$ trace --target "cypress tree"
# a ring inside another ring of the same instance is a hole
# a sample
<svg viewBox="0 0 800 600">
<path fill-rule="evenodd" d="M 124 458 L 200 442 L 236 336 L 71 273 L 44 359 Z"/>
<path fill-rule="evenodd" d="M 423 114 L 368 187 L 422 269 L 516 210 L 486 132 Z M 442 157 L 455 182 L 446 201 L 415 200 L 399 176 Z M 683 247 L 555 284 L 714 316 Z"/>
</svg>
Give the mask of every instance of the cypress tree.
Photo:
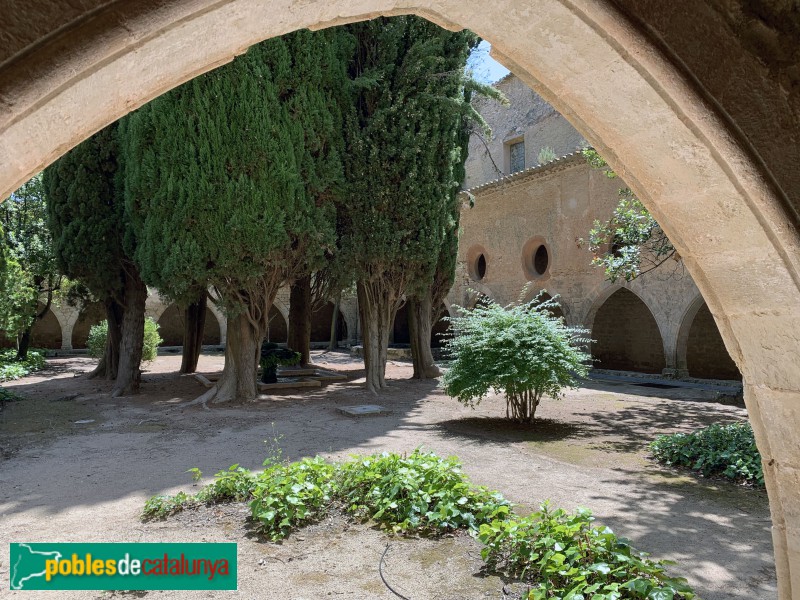
<svg viewBox="0 0 800 600">
<path fill-rule="evenodd" d="M 351 45 L 350 37 L 340 30 L 315 32 L 301 31 L 258 44 L 229 64 L 197 78 L 159 98 L 128 117 L 125 125 L 126 199 L 130 212 L 136 216 L 137 246 L 136 259 L 146 277 L 172 298 L 185 297 L 200 286 L 214 288 L 229 322 L 225 367 L 219 382 L 202 399 L 206 401 L 250 400 L 256 396 L 256 371 L 261 342 L 267 331 L 269 311 L 279 287 L 313 271 L 335 244 L 335 210 L 332 200 L 342 176 L 340 153 L 341 114 L 338 102 L 347 81 L 346 61 Z"/>
<path fill-rule="evenodd" d="M 453 205 L 460 180 L 459 167 L 465 158 L 462 148 L 463 122 L 472 110 L 466 100 L 464 68 L 471 47 L 478 41 L 469 31 L 450 32 L 415 16 L 373 20 L 349 26 L 358 43 L 350 71 L 356 91 L 355 108 L 346 125 L 346 174 L 348 181 L 348 199 L 342 210 L 342 262 L 355 274 L 368 389 L 374 392 L 386 387 L 384 376 L 389 336 L 395 314 L 405 296 L 421 299 L 427 307 L 432 304 L 431 291 L 438 267 L 445 289 L 452 280 L 450 262 L 454 256 L 454 238 L 457 227 Z M 426 345 L 430 354 L 430 308 L 428 312 Z M 418 340 L 423 336 L 424 321 L 416 323 Z"/>
<path fill-rule="evenodd" d="M 43 171 L 47 196 L 48 219 L 57 261 L 61 272 L 70 278 L 82 282 L 92 295 L 104 301 L 108 324 L 107 351 L 92 375 L 115 379 L 112 395 L 117 396 L 138 392 L 144 328 L 144 313 L 147 289 L 132 258 L 132 238 L 131 223 L 125 210 L 118 157 L 119 145 L 117 124 L 112 124 L 79 145 Z"/>
</svg>

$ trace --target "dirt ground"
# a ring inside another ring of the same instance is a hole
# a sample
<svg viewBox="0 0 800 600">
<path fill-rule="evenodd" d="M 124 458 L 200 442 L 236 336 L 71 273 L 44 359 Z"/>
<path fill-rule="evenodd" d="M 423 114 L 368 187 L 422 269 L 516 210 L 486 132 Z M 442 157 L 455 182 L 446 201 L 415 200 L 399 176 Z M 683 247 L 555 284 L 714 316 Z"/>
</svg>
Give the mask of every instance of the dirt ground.
<svg viewBox="0 0 800 600">
<path fill-rule="evenodd" d="M 695 389 L 656 389 L 622 383 L 590 383 L 558 401 L 546 400 L 539 410 L 540 421 L 534 428 L 511 427 L 500 419 L 505 407 L 501 398 L 490 398 L 476 410 L 466 409 L 437 389 L 436 382 L 412 381 L 410 364 L 393 362 L 388 367 L 389 390 L 377 398 L 363 391 L 363 366 L 346 355 L 314 353 L 313 362 L 349 374 L 350 380 L 311 390 L 265 396 L 254 405 L 204 408 L 186 405 L 205 390 L 194 378 L 178 375 L 180 356 L 161 356 L 146 369 L 141 396 L 110 399 L 110 384 L 80 377 L 92 366 L 89 358 L 51 358 L 47 371 L 5 385 L 27 399 L 6 405 L 0 416 L 0 596 L 34 598 L 35 592 L 8 592 L 8 542 L 138 542 L 225 541 L 238 543 L 239 589 L 235 592 L 83 592 L 39 593 L 45 598 L 224 598 L 309 599 L 313 598 L 396 599 L 380 580 L 377 563 L 389 543 L 384 574 L 393 587 L 412 600 L 442 599 L 513 598 L 516 592 L 497 577 L 482 574 L 478 544 L 463 534 L 438 540 L 393 538 L 367 525 L 354 524 L 335 514 L 277 544 L 262 541 L 246 523 L 247 507 L 241 504 L 205 508 L 156 522 L 141 523 L 139 514 L 148 496 L 194 489 L 186 470 L 197 466 L 208 477 L 236 462 L 255 470 L 278 445 L 288 460 L 318 454 L 333 458 L 385 450 L 407 452 L 418 446 L 460 458 L 473 481 L 501 491 L 523 511 L 536 508 L 545 498 L 566 509 L 590 507 L 598 520 L 655 557 L 678 561 L 672 572 L 686 576 L 699 594 L 707 600 L 776 598 L 767 494 L 723 481 L 703 480 L 658 466 L 647 459 L 646 444 L 657 434 L 746 418 L 745 409 L 713 403 L 714 392 Z M 391 410 L 387 415 L 354 419 L 337 413 L 335 407 L 378 402 Z M 202 356 L 199 371 L 211 373 L 222 368 L 222 355 Z"/>
</svg>

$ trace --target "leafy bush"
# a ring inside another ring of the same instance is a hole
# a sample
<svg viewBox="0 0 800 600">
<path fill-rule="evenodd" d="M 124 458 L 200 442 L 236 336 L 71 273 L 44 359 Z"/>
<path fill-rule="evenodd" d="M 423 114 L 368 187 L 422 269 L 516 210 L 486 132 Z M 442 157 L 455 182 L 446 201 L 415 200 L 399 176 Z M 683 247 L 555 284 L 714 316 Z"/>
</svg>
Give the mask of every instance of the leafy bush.
<svg viewBox="0 0 800 600">
<path fill-rule="evenodd" d="M 349 512 L 372 519 L 396 532 L 419 532 L 436 533 L 459 528 L 477 529 L 478 525 L 507 516 L 511 505 L 499 493 L 490 491 L 485 488 L 471 486 L 456 457 L 441 458 L 434 454 L 417 449 L 407 457 L 387 452 L 362 458 L 355 458 L 341 466 L 339 480 L 339 492 Z"/>
<path fill-rule="evenodd" d="M 158 345 L 162 342 L 162 338 L 158 335 L 159 325 L 150 317 L 146 317 L 144 325 L 144 334 L 142 354 L 142 362 L 148 362 L 152 361 L 156 358 Z M 105 352 L 106 340 L 108 333 L 108 324 L 105 320 L 100 323 L 91 327 L 87 341 L 87 346 L 90 356 L 96 358 L 101 358 Z"/>
<path fill-rule="evenodd" d="M 649 447 L 654 457 L 664 464 L 682 466 L 699 472 L 704 476 L 722 475 L 734 480 L 746 482 L 764 488 L 764 478 L 761 457 L 756 445 L 752 428 L 747 421 L 728 425 L 715 424 L 688 434 L 661 435 L 652 442 Z"/>
<path fill-rule="evenodd" d="M 694 595 L 683 579 L 671 578 L 664 573 L 664 562 L 653 561 L 632 549 L 627 540 L 617 537 L 609 528 L 591 527 L 592 517 L 590 511 L 582 509 L 571 515 L 560 509 L 551 510 L 546 503 L 540 511 L 520 519 L 497 520 L 480 526 L 478 538 L 484 545 L 481 554 L 489 569 L 526 582 L 532 586 L 527 596 L 528 600 L 544 600 L 549 598 L 607 600 L 630 598 L 657 600 L 692 599 Z"/>
<path fill-rule="evenodd" d="M 288 464 L 273 465 L 256 477 L 250 506 L 253 517 L 259 521 L 261 531 L 270 539 L 274 541 L 284 538 L 294 529 L 319 519 L 331 505 L 335 491 L 333 479 L 336 467 L 319 456 Z"/>
<path fill-rule="evenodd" d="M 33 372 L 43 369 L 45 365 L 45 351 L 30 349 L 28 350 L 26 359 L 20 361 L 16 360 L 16 349 L 7 349 L 0 352 L 0 382 L 18 379 L 28 375 Z"/>
<path fill-rule="evenodd" d="M 590 356 L 577 346 L 589 343 L 588 330 L 568 327 L 550 312 L 556 305 L 552 299 L 542 303 L 538 297 L 531 302 L 503 307 L 491 301 L 481 304 L 459 316 L 451 318 L 453 336 L 445 340 L 445 347 L 452 361 L 442 380 L 445 391 L 465 405 L 475 407 L 492 389 L 497 393 L 504 393 L 506 398 L 506 416 L 520 422 L 533 422 L 537 407 L 545 394 L 557 399 L 564 388 L 573 387 L 577 384 L 576 376 L 585 376 Z"/>
</svg>

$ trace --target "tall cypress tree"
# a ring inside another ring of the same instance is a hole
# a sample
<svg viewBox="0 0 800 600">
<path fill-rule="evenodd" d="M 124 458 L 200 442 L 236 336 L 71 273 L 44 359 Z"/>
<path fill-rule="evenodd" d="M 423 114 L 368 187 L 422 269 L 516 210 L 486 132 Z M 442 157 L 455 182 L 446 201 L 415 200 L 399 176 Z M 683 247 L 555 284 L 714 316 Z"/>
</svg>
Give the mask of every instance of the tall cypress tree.
<svg viewBox="0 0 800 600">
<path fill-rule="evenodd" d="M 384 373 L 390 332 L 396 311 L 406 296 L 430 299 L 431 288 L 444 251 L 453 253 L 453 239 L 457 226 L 452 208 L 460 181 L 459 168 L 464 159 L 461 141 L 464 120 L 471 110 L 466 99 L 464 70 L 470 47 L 476 43 L 476 36 L 468 31 L 450 32 L 415 16 L 373 20 L 349 26 L 358 43 L 350 71 L 356 90 L 355 109 L 346 126 L 346 173 L 348 180 L 348 199 L 342 210 L 342 260 L 355 273 L 368 388 L 373 392 L 386 387 Z"/>
<path fill-rule="evenodd" d="M 137 244 L 136 259 L 146 277 L 170 297 L 181 298 L 199 286 L 215 288 L 229 320 L 225 368 L 217 385 L 204 397 L 205 401 L 251 400 L 256 396 L 256 371 L 261 342 L 267 331 L 269 310 L 280 286 L 314 270 L 335 244 L 335 211 L 332 200 L 342 176 L 340 153 L 341 115 L 338 101 L 347 82 L 346 60 L 353 42 L 342 30 L 301 31 L 258 44 L 229 64 L 196 79 L 160 97 L 127 118 L 124 128 L 126 167 L 126 202 L 136 218 Z"/>
<path fill-rule="evenodd" d="M 47 195 L 48 219 L 59 269 L 68 277 L 82 282 L 94 296 L 103 299 L 106 309 L 108 332 L 106 351 L 93 375 L 115 379 L 113 396 L 138 392 L 144 327 L 144 313 L 147 290 L 132 257 L 131 223 L 125 209 L 118 156 L 119 152 L 118 127 L 116 123 L 102 130 L 63 156 L 44 171 L 44 182 Z"/>
</svg>

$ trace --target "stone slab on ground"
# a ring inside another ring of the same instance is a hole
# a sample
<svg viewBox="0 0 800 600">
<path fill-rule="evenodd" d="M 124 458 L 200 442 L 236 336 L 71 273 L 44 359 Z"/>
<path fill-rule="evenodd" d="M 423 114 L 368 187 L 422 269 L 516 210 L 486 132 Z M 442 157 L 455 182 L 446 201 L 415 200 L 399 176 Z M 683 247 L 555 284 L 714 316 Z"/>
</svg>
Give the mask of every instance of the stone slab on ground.
<svg viewBox="0 0 800 600">
<path fill-rule="evenodd" d="M 375 416 L 388 414 L 391 412 L 384 407 L 379 405 L 366 405 L 357 405 L 337 407 L 336 411 L 348 416 L 358 417 L 365 416 Z"/>
<path fill-rule="evenodd" d="M 310 388 L 321 387 L 321 383 L 319 380 L 310 378 L 287 378 L 283 381 L 279 381 L 275 383 L 258 383 L 258 387 L 259 391 L 291 389 Z"/>
</svg>

